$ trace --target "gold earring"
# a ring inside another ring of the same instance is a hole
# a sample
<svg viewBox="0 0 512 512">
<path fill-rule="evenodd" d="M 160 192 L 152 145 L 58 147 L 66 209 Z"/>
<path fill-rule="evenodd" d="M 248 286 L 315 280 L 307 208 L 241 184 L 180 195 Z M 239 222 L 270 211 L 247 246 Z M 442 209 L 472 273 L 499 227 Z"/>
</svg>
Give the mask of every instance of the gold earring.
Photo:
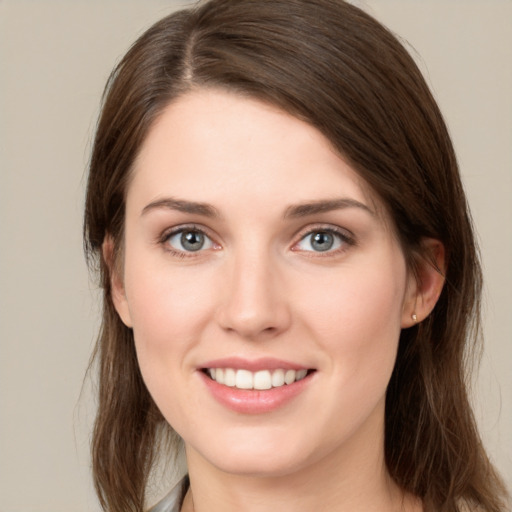
<svg viewBox="0 0 512 512">
<path fill-rule="evenodd" d="M 412 320 L 415 322 L 417 322 L 417 317 L 416 313 L 413 313 L 412 316 Z"/>
</svg>

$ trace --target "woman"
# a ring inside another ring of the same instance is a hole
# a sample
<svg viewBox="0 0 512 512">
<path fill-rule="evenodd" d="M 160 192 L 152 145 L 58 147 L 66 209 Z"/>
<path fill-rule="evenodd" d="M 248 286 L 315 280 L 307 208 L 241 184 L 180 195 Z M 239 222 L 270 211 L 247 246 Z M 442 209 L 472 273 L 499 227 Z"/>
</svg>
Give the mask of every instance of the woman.
<svg viewBox="0 0 512 512">
<path fill-rule="evenodd" d="M 413 60 L 386 28 L 352 5 L 332 0 L 213 0 L 162 19 L 136 42 L 110 77 L 91 158 L 85 219 L 87 253 L 98 261 L 104 292 L 104 316 L 96 354 L 100 370 L 99 408 L 92 445 L 95 481 L 102 506 L 109 511 L 144 510 L 147 480 L 165 436 L 185 447 L 189 477 L 153 510 L 321 510 L 410 511 L 505 510 L 506 492 L 481 446 L 468 400 L 464 363 L 478 333 L 481 274 L 470 220 L 451 142 L 439 111 Z"/>
</svg>

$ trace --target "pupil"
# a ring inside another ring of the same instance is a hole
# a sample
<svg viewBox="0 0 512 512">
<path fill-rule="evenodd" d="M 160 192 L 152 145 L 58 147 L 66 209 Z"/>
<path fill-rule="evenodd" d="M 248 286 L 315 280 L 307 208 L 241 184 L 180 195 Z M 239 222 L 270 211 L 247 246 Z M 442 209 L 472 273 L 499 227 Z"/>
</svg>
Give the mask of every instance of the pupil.
<svg viewBox="0 0 512 512">
<path fill-rule="evenodd" d="M 195 232 L 184 232 L 181 236 L 181 243 L 184 248 L 189 251 L 198 251 L 203 247 L 204 243 L 204 237 L 201 233 Z"/>
<path fill-rule="evenodd" d="M 312 242 L 312 246 L 315 250 L 320 251 L 327 251 L 333 246 L 334 240 L 332 235 L 328 233 L 323 232 L 319 232 L 313 235 Z"/>
</svg>

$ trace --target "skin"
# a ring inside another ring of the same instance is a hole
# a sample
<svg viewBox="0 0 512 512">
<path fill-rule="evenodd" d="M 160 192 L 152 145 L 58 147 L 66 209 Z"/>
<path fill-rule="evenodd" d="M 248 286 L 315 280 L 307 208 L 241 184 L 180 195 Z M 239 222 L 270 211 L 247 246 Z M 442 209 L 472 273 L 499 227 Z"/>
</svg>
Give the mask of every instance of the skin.
<svg viewBox="0 0 512 512">
<path fill-rule="evenodd" d="M 385 391 L 394 365 L 400 331 L 428 315 L 441 291 L 442 279 L 427 263 L 419 267 L 420 286 L 412 276 L 385 210 L 354 171 L 315 128 L 269 105 L 217 90 L 191 92 L 170 104 L 153 126 L 139 154 L 127 193 L 123 272 L 112 277 L 114 303 L 124 323 L 133 329 L 139 364 L 148 389 L 166 419 L 185 441 L 191 485 L 182 510 L 209 511 L 296 511 L 327 510 L 374 511 L 421 510 L 421 504 L 400 491 L 387 475 L 383 452 Z M 283 406 L 263 414 L 243 414 L 230 410 L 213 398 L 199 369 L 206 361 L 235 355 L 250 360 L 265 357 L 279 358 L 314 370 L 302 392 Z M 181 228 L 203 231 L 207 237 L 202 250 L 188 253 L 180 243 Z M 322 212 L 291 216 L 293 206 L 343 199 L 342 206 Z M 311 246 L 311 234 L 336 229 L 333 249 L 321 252 Z M 208 205 L 209 211 L 180 212 L 185 201 Z M 442 248 L 437 241 L 426 241 L 442 265 Z M 109 239 L 104 244 L 105 257 L 112 253 Z"/>
</svg>

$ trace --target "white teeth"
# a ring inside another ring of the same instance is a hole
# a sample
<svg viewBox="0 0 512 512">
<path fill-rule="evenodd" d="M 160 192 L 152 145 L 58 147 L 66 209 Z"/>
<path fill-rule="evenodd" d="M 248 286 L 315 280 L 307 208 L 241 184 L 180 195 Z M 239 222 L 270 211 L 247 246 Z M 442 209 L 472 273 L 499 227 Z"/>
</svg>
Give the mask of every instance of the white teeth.
<svg viewBox="0 0 512 512">
<path fill-rule="evenodd" d="M 295 370 L 290 369 L 263 370 L 253 372 L 242 369 L 237 370 L 230 368 L 208 368 L 207 373 L 212 379 L 221 384 L 231 387 L 247 390 L 253 389 L 258 390 L 266 390 L 291 384 L 297 381 L 304 379 L 307 375 L 307 369 Z"/>
<path fill-rule="evenodd" d="M 253 375 L 251 371 L 245 370 L 237 370 L 236 375 L 235 386 L 240 389 L 253 389 Z"/>
<path fill-rule="evenodd" d="M 298 371 L 297 371 L 296 375 L 296 379 L 297 381 L 301 380 L 306 377 L 307 373 L 307 370 L 303 369 Z"/>
<path fill-rule="evenodd" d="M 296 377 L 296 371 L 294 370 L 287 370 L 285 374 L 285 383 L 288 385 L 294 382 Z"/>
<path fill-rule="evenodd" d="M 253 385 L 254 389 L 261 390 L 271 389 L 272 383 L 270 371 L 266 370 L 262 370 L 264 371 L 259 371 L 254 374 L 254 381 Z"/>
<path fill-rule="evenodd" d="M 233 387 L 236 385 L 236 371 L 230 368 L 226 368 L 224 372 L 224 383 L 226 386 Z"/>
<path fill-rule="evenodd" d="M 279 387 L 284 385 L 285 381 L 285 375 L 284 370 L 278 369 L 279 370 L 275 370 L 272 374 L 272 386 L 275 387 Z"/>
</svg>

